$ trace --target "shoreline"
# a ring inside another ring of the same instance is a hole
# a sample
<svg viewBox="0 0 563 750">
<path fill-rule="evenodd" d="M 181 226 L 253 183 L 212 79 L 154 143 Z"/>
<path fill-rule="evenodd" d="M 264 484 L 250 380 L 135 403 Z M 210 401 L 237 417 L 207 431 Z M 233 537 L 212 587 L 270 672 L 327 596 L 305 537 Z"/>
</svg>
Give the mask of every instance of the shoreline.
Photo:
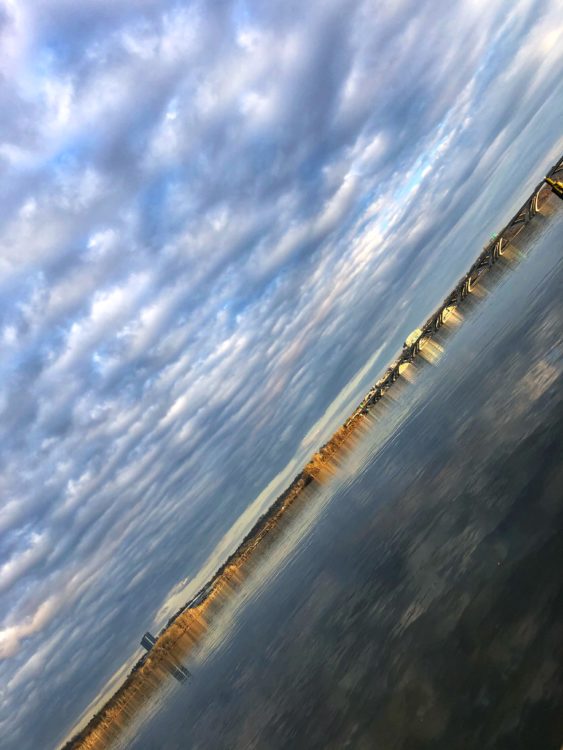
<svg viewBox="0 0 563 750">
<path fill-rule="evenodd" d="M 266 538 L 272 539 L 281 519 L 296 501 L 334 472 L 337 462 L 365 425 L 365 418 L 398 380 L 409 381 L 404 372 L 417 361 L 426 359 L 436 345 L 435 337 L 450 316 L 455 319 L 456 311 L 495 264 L 512 246 L 515 239 L 541 209 L 551 189 L 542 181 L 508 223 L 482 250 L 467 272 L 423 325 L 408 336 L 401 352 L 367 393 L 352 413 L 325 444 L 316 452 L 289 485 L 257 520 L 247 534 L 196 595 L 173 614 L 158 635 L 154 647 L 137 661 L 123 682 L 104 705 L 90 719 L 85 726 L 62 746 L 60 750 L 92 750 L 103 747 L 119 736 L 141 707 L 160 687 L 163 675 L 168 675 L 166 666 L 177 662 L 179 651 L 183 656 L 207 629 L 215 607 L 243 576 L 246 563 L 263 547 Z M 563 172 L 563 156 L 549 172 L 548 176 Z"/>
</svg>

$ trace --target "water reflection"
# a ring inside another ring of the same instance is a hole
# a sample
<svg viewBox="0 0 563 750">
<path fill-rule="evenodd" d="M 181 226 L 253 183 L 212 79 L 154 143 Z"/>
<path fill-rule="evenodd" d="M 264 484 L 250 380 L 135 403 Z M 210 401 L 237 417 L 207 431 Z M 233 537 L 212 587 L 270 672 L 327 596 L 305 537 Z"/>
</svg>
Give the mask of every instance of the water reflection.
<svg viewBox="0 0 563 750">
<path fill-rule="evenodd" d="M 263 527 L 222 569 L 203 598 L 178 615 L 78 747 L 157 746 L 184 747 L 187 733 L 192 747 L 288 747 L 288 742 L 307 747 L 503 747 L 529 732 L 532 747 L 541 747 L 559 728 L 553 708 L 561 696 L 550 655 L 562 623 L 560 607 L 562 553 L 560 496 L 554 491 L 561 479 L 557 458 L 562 354 L 558 340 L 561 310 L 556 291 L 561 278 L 560 258 L 553 249 L 560 241 L 561 215 L 550 226 L 538 221 L 492 271 L 472 285 L 471 294 L 421 350 L 422 357 L 402 367 L 401 377 L 372 410 L 363 408 L 355 422 L 330 449 L 313 460 L 310 469 L 316 481 L 299 487 L 266 518 Z M 189 664 L 195 676 L 180 692 L 170 690 L 170 667 Z M 524 253 L 527 241 L 541 257 L 531 262 Z M 506 275 L 521 262 L 527 272 Z"/>
</svg>

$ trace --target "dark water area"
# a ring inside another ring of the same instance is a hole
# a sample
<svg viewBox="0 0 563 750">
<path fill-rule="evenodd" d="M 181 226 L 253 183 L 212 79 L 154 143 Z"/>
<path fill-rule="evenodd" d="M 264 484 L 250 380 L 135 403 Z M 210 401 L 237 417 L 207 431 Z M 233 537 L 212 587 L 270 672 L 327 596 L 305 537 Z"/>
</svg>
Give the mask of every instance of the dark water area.
<svg viewBox="0 0 563 750">
<path fill-rule="evenodd" d="M 184 685 L 171 681 L 119 744 L 137 750 L 284 748 L 351 748 L 413 750 L 421 748 L 559 749 L 563 741 L 563 491 L 562 432 L 563 210 L 536 218 L 530 230 L 515 243 L 523 252 L 511 270 L 492 271 L 492 288 L 480 303 L 468 308 L 462 325 L 451 335 L 437 364 L 424 366 L 388 407 L 375 412 L 373 426 L 334 480 L 322 488 L 234 594 L 186 664 L 194 676 Z"/>
</svg>

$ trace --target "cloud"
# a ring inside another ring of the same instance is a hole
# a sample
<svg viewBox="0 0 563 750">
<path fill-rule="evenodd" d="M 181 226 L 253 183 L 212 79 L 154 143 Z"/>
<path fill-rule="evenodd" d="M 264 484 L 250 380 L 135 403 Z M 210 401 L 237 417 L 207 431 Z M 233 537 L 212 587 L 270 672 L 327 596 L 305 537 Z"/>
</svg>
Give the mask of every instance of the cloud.
<svg viewBox="0 0 563 750">
<path fill-rule="evenodd" d="M 561 148 L 563 58 L 556 44 L 562 29 L 557 4 L 548 0 L 520 0 L 507 11 L 505 2 L 432 3 L 310 2 L 296 12 L 284 4 L 232 3 L 120 2 L 45 0 L 40 3 L 3 2 L 0 23 L 2 52 L 0 158 L 4 178 L 0 186 L 0 600 L 2 732 L 9 749 L 55 743 L 135 648 L 138 639 L 180 580 L 193 579 L 214 553 L 234 541 L 232 529 L 245 528 L 266 501 L 262 491 L 323 440 L 371 375 L 384 367 L 409 332 L 434 305 Z"/>
<path fill-rule="evenodd" d="M 54 616 L 57 605 L 56 597 L 51 597 L 42 602 L 34 613 L 23 621 L 16 625 L 7 627 L 0 631 L 0 657 L 4 658 L 12 656 L 17 652 L 20 646 L 21 639 L 26 638 L 42 630 Z"/>
</svg>

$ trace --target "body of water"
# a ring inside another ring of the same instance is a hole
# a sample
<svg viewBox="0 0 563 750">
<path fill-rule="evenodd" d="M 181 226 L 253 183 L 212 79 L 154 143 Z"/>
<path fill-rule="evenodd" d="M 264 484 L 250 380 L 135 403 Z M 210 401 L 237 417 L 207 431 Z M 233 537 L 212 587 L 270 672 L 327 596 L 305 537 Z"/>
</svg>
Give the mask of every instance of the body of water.
<svg viewBox="0 0 563 750">
<path fill-rule="evenodd" d="M 438 749 L 559 749 L 563 740 L 563 671 L 560 667 L 563 638 L 563 467 L 561 462 L 563 349 L 562 344 L 563 212 L 552 199 L 552 216 L 538 216 L 515 244 L 520 252 L 503 270 L 494 270 L 482 300 L 466 306 L 463 324 L 446 340 L 439 362 L 420 368 L 413 383 L 398 389 L 393 401 L 376 409 L 367 435 L 343 464 L 340 474 L 308 500 L 230 599 L 185 663 L 194 676 L 183 685 L 171 680 L 117 744 L 139 750 L 286 748 Z"/>
</svg>

